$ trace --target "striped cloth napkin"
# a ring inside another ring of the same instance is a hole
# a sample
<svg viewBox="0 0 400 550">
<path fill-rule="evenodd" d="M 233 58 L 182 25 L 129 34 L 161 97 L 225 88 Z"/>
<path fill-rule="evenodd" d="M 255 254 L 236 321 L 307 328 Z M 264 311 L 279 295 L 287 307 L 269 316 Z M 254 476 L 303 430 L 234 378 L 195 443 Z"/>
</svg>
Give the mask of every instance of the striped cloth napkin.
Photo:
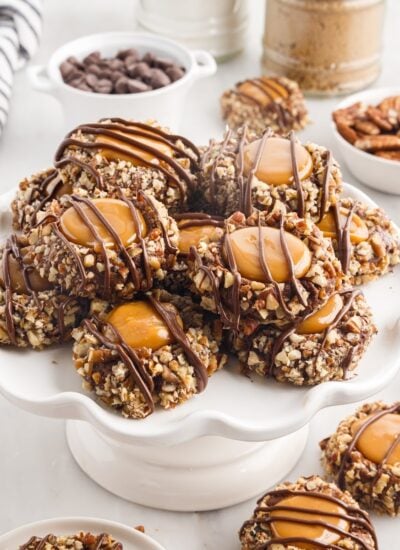
<svg viewBox="0 0 400 550">
<path fill-rule="evenodd" d="M 42 27 L 42 0 L 0 0 L 0 136 L 4 128 L 8 116 L 9 106 L 11 95 L 14 76 L 14 72 L 22 67 L 31 57 L 35 52 L 38 46 Z"/>
</svg>

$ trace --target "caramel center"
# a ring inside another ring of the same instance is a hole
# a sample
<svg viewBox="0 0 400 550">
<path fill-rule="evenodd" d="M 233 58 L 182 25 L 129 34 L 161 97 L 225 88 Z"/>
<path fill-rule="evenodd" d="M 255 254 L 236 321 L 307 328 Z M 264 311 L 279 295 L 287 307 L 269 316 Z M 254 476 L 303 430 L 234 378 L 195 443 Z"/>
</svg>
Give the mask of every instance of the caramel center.
<svg viewBox="0 0 400 550">
<path fill-rule="evenodd" d="M 277 186 L 291 183 L 293 179 L 292 158 L 290 140 L 276 137 L 272 137 L 265 140 L 260 160 L 255 175 L 258 179 L 268 184 Z M 296 162 L 300 181 L 306 178 L 311 174 L 313 167 L 313 163 L 310 153 L 301 145 L 296 142 L 295 149 Z M 257 140 L 247 145 L 244 151 L 244 174 L 248 175 L 256 161 L 260 146 L 261 140 Z"/>
<path fill-rule="evenodd" d="M 93 230 L 97 232 L 104 244 L 111 246 L 115 245 L 114 239 L 107 227 L 94 211 L 86 203 L 79 203 L 80 207 L 89 219 L 89 223 L 87 223 L 73 206 L 67 209 L 63 214 L 60 219 L 61 230 L 69 241 L 88 247 L 95 247 L 96 241 Z M 106 220 L 109 225 L 118 235 L 125 247 L 138 239 L 137 228 L 132 213 L 128 204 L 123 201 L 116 199 L 93 199 L 91 202 Z M 145 236 L 147 228 L 143 217 L 140 211 L 136 210 L 137 217 L 139 224 L 141 235 Z"/>
<path fill-rule="evenodd" d="M 196 247 L 201 241 L 205 241 L 209 242 L 216 241 L 222 238 L 224 232 L 222 228 L 211 225 L 195 225 L 189 226 L 180 229 L 179 240 L 179 252 L 182 254 L 188 254 L 192 246 Z"/>
<path fill-rule="evenodd" d="M 350 227 L 350 239 L 352 243 L 357 244 L 368 239 L 369 233 L 367 226 L 365 223 L 357 214 L 353 213 L 351 218 Z M 332 210 L 328 211 L 317 225 L 322 231 L 325 237 L 335 238 L 337 234 L 336 222 L 334 214 Z M 349 210 L 342 208 L 340 210 L 340 220 L 342 229 L 348 218 Z"/>
<path fill-rule="evenodd" d="M 29 290 L 26 285 L 22 270 L 18 261 L 13 255 L 8 255 L 8 268 L 10 275 L 11 289 L 18 294 L 28 294 Z M 53 285 L 48 281 L 40 276 L 36 270 L 27 269 L 26 274 L 32 291 L 39 292 L 49 290 L 53 288 Z M 3 288 L 5 285 L 5 277 L 4 273 L 5 265 L 5 260 L 3 257 L 0 276 L 0 283 Z M 21 251 L 22 255 L 24 255 L 22 249 Z"/>
<path fill-rule="evenodd" d="M 339 294 L 335 294 L 328 299 L 328 300 L 320 309 L 301 322 L 296 331 L 300 334 L 310 334 L 321 333 L 332 325 L 333 322 L 343 307 L 343 299 Z"/>
<path fill-rule="evenodd" d="M 284 87 L 274 80 L 264 77 L 263 77 L 254 81 L 250 80 L 242 83 L 237 88 L 239 93 L 244 95 L 253 99 L 263 107 L 264 107 L 273 101 L 279 98 L 284 98 L 288 97 L 288 91 Z"/>
<path fill-rule="evenodd" d="M 344 531 L 348 531 L 349 527 L 349 522 L 337 516 L 346 514 L 345 509 L 336 503 L 326 499 L 309 496 L 294 495 L 283 499 L 275 505 L 293 508 L 293 510 L 272 510 L 270 514 L 272 518 L 278 518 L 271 521 L 271 526 L 274 536 L 281 539 L 290 538 L 298 539 L 305 538 L 311 542 L 295 542 L 295 546 L 304 549 L 314 550 L 316 547 L 312 543 L 313 541 L 328 545 L 333 544 L 340 540 L 341 535 L 329 528 L 332 527 L 338 528 Z M 304 524 L 303 521 L 314 521 L 324 522 L 324 525 Z M 320 511 L 327 513 L 332 513 L 332 516 L 328 515 L 319 515 Z M 279 520 L 278 517 L 285 517 L 291 519 L 283 520 Z M 301 511 L 300 509 L 310 510 L 310 512 Z"/>
<path fill-rule="evenodd" d="M 295 277 L 300 278 L 306 274 L 311 264 L 312 257 L 309 249 L 300 239 L 290 233 L 284 232 L 284 236 L 289 252 L 289 259 L 285 255 L 281 241 L 281 235 L 279 229 L 268 227 L 261 227 L 262 245 L 264 249 L 264 257 L 273 279 L 280 283 L 290 280 L 290 260 L 292 264 Z M 226 237 L 229 241 L 238 272 L 244 277 L 251 280 L 267 282 L 268 280 L 262 268 L 260 253 L 259 229 L 255 227 L 248 227 L 236 231 Z M 225 260 L 227 260 L 226 243 L 224 248 Z"/>
<path fill-rule="evenodd" d="M 396 463 L 400 463 L 400 442 L 390 451 L 391 447 L 400 435 L 400 414 L 386 414 L 368 426 L 358 439 L 356 445 L 357 448 L 365 458 L 377 464 L 382 463 L 386 459 L 386 463 L 392 465 Z M 360 420 L 354 423 L 352 427 L 353 436 L 359 428 L 366 422 L 372 420 L 370 415 L 366 419 Z"/>
<path fill-rule="evenodd" d="M 130 347 L 135 349 L 142 348 L 148 348 L 156 350 L 165 345 L 173 343 L 174 339 L 168 327 L 162 318 L 150 303 L 145 301 L 137 301 L 128 303 L 118 306 L 110 312 L 107 318 L 107 322 L 117 329 L 122 338 Z M 182 321 L 175 307 L 168 303 L 169 309 L 175 314 L 178 322 L 181 327 L 183 326 Z"/>
<path fill-rule="evenodd" d="M 156 153 L 145 150 L 148 146 L 167 156 L 172 157 L 174 153 L 173 149 L 167 144 L 157 139 L 157 135 L 146 130 L 147 137 L 127 133 L 120 130 L 113 130 L 114 136 L 105 135 L 101 134 L 97 135 L 96 140 L 109 146 L 100 150 L 100 154 L 109 160 L 124 160 L 132 163 L 136 165 L 142 165 L 140 159 L 152 163 L 159 163 L 159 158 Z M 143 145 L 136 145 L 130 144 L 122 140 L 118 139 L 119 135 L 129 139 L 134 140 Z"/>
</svg>

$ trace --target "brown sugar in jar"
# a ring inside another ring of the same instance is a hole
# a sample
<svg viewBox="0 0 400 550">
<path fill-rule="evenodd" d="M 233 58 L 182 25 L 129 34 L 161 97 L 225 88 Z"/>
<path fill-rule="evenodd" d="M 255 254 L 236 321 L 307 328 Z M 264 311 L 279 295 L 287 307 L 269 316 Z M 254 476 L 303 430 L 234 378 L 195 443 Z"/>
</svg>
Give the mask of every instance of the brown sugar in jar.
<svg viewBox="0 0 400 550">
<path fill-rule="evenodd" d="M 268 0 L 263 45 L 263 69 L 266 74 L 282 75 L 297 81 L 303 91 L 313 94 L 324 95 L 345 94 L 367 86 L 378 77 L 381 66 L 381 46 L 384 12 L 384 0 Z"/>
</svg>

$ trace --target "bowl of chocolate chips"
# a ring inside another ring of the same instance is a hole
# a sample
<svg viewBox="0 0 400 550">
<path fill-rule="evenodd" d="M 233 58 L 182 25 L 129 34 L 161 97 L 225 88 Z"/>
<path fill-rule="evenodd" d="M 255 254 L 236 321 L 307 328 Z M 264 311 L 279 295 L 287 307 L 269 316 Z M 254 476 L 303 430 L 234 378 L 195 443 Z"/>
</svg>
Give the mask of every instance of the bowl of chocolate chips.
<svg viewBox="0 0 400 550">
<path fill-rule="evenodd" d="M 163 124 L 178 129 L 183 103 L 190 88 L 197 79 L 209 76 L 216 72 L 216 64 L 214 59 L 208 52 L 201 50 L 192 51 L 172 40 L 150 34 L 131 32 L 113 32 L 86 36 L 65 44 L 53 53 L 47 65 L 36 65 L 29 68 L 29 75 L 32 86 L 39 91 L 51 94 L 61 102 L 64 112 L 66 124 L 70 126 L 109 115 L 133 118 L 141 120 L 157 118 Z"/>
</svg>

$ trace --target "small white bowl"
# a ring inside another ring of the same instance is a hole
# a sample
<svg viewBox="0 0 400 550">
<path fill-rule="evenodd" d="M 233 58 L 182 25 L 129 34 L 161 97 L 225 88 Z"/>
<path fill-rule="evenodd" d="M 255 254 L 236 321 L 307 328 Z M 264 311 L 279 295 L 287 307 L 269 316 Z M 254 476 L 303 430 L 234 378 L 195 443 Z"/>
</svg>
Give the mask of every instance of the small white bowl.
<svg viewBox="0 0 400 550">
<path fill-rule="evenodd" d="M 50 533 L 58 535 L 67 535 L 83 531 L 97 534 L 107 532 L 123 544 L 124 549 L 137 550 L 165 550 L 161 545 L 146 535 L 133 528 L 114 521 L 85 517 L 66 517 L 62 518 L 53 518 L 25 525 L 7 533 L 0 535 L 0 546 L 1 550 L 14 550 L 27 542 L 31 536 L 45 536 Z"/>
<path fill-rule="evenodd" d="M 65 116 L 65 121 L 68 127 L 106 117 L 121 117 L 139 120 L 156 119 L 162 124 L 177 130 L 181 119 L 184 101 L 191 86 L 197 79 L 209 76 L 215 73 L 217 69 L 215 60 L 208 52 L 201 50 L 191 51 L 174 41 L 155 35 L 133 32 L 110 32 L 83 37 L 65 44 L 54 52 L 46 66 L 40 65 L 33 66 L 28 69 L 29 78 L 33 87 L 38 90 L 53 95 L 61 102 Z M 142 54 L 150 52 L 163 57 L 170 57 L 186 70 L 185 76 L 165 87 L 150 91 L 133 94 L 102 94 L 83 91 L 64 83 L 59 68 L 60 64 L 70 56 L 75 56 L 80 60 L 93 51 L 99 50 L 103 56 L 114 56 L 120 49 L 135 48 Z"/>
<path fill-rule="evenodd" d="M 384 159 L 360 150 L 345 140 L 339 133 L 334 122 L 332 120 L 333 132 L 342 153 L 346 163 L 351 173 L 364 184 L 379 191 L 392 194 L 400 195 L 400 162 Z M 338 104 L 335 109 L 342 109 L 360 101 L 370 105 L 376 105 L 385 98 L 394 95 L 400 95 L 400 88 L 394 88 L 388 87 L 368 90 L 349 96 Z"/>
</svg>

